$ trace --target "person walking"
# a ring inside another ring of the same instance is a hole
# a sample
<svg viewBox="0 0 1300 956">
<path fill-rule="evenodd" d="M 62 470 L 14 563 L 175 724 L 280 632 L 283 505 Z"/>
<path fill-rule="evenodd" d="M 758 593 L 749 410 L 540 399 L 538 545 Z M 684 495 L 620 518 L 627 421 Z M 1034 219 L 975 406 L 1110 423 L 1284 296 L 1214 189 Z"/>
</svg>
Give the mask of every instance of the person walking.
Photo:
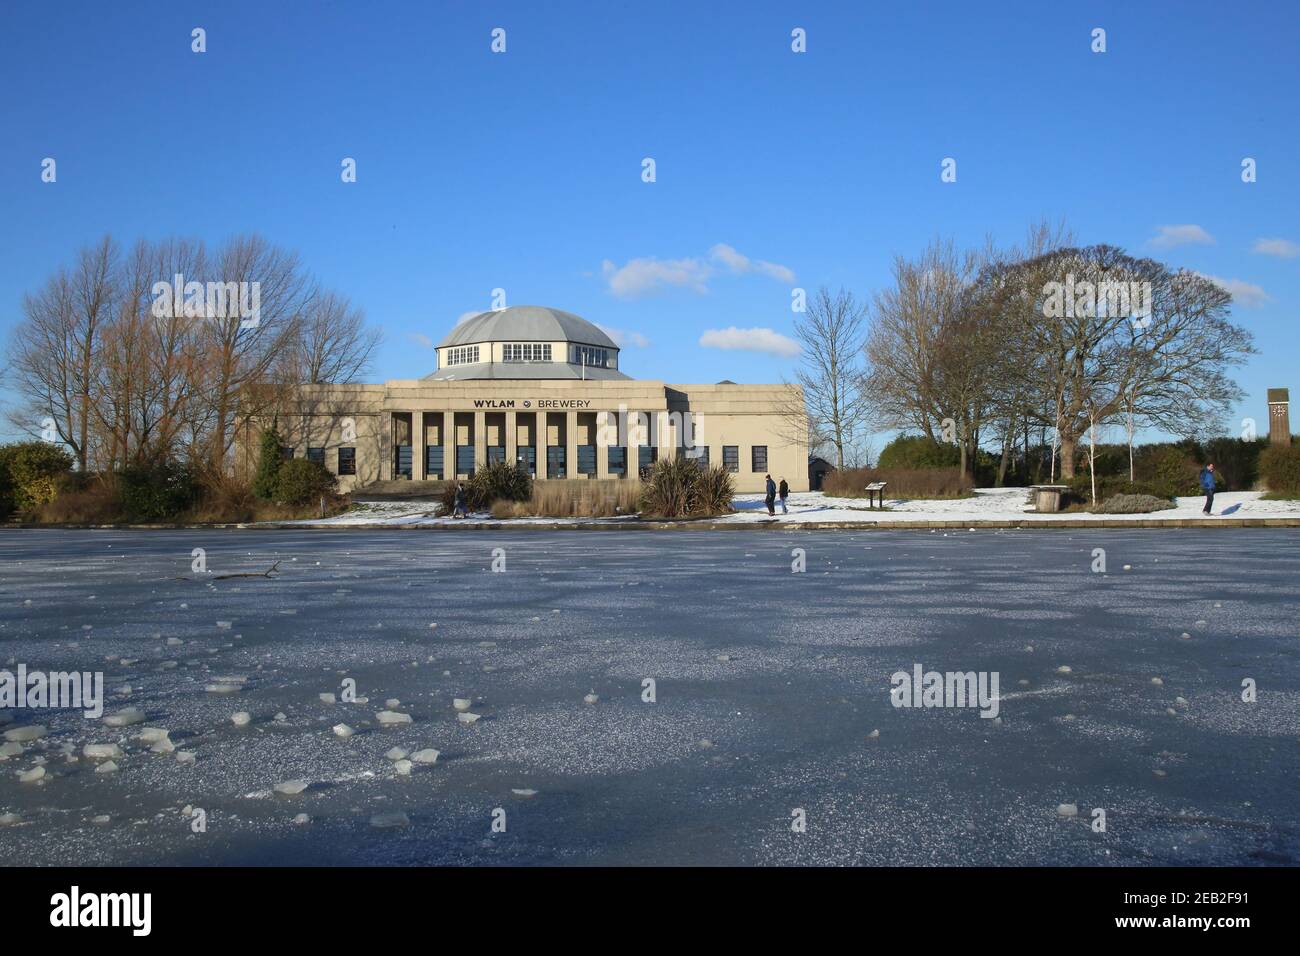
<svg viewBox="0 0 1300 956">
<path fill-rule="evenodd" d="M 1213 462 L 1206 464 L 1200 474 L 1200 483 L 1206 498 L 1203 514 L 1211 516 L 1216 483 Z"/>
<path fill-rule="evenodd" d="M 777 488 L 772 478 L 769 473 L 765 478 L 765 503 L 770 516 L 775 516 L 775 503 Z"/>
<path fill-rule="evenodd" d="M 459 518 L 463 517 L 468 518 L 468 512 L 466 502 L 465 490 L 463 482 L 458 482 L 457 485 L 454 499 L 453 518 Z"/>
<path fill-rule="evenodd" d="M 788 514 L 787 502 L 787 498 L 789 494 L 789 486 L 783 476 L 779 484 L 778 493 L 783 514 Z"/>
</svg>

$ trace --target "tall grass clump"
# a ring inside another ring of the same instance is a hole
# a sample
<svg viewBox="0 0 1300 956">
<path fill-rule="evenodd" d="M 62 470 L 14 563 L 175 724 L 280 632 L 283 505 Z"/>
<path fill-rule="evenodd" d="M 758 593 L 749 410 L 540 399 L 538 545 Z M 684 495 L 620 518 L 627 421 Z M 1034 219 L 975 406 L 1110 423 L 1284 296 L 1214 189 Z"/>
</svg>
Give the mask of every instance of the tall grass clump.
<svg viewBox="0 0 1300 956">
<path fill-rule="evenodd" d="M 970 497 L 973 493 L 973 480 L 956 467 L 934 468 L 860 468 L 839 470 L 826 475 L 822 489 L 825 495 L 834 497 L 867 498 L 866 484 L 883 481 L 887 484 L 885 492 L 890 498 L 917 499 L 942 499 Z"/>
<path fill-rule="evenodd" d="M 638 509 L 642 483 L 636 480 L 609 479 L 605 480 L 570 481 L 534 481 L 531 498 L 526 501 L 496 501 L 492 507 L 492 515 L 497 518 L 532 517 L 589 517 L 596 518 L 635 514 Z"/>
<path fill-rule="evenodd" d="M 721 466 L 704 467 L 694 460 L 683 458 L 668 458 L 656 463 L 642 482 L 641 511 L 644 517 L 678 518 L 714 516 L 730 511 L 735 491 L 731 473 Z"/>
<path fill-rule="evenodd" d="M 508 462 L 501 461 L 493 463 L 478 471 L 465 482 L 465 504 L 470 511 L 483 511 L 491 509 L 496 501 L 517 502 L 528 502 L 532 496 L 534 483 L 531 474 L 526 470 Z M 457 485 L 456 481 L 447 481 L 443 486 L 439 498 L 442 514 L 449 515 L 453 512 Z"/>
</svg>

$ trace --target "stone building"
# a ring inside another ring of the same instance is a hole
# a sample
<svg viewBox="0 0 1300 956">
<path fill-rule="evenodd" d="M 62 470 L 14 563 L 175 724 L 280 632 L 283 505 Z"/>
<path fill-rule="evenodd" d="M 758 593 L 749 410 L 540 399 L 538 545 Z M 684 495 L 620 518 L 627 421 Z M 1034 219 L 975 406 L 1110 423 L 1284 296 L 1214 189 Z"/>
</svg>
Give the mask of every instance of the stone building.
<svg viewBox="0 0 1300 956">
<path fill-rule="evenodd" d="M 620 370 L 619 347 L 597 326 L 571 313 L 543 307 L 520 306 L 482 313 L 457 325 L 437 347 L 437 368 L 424 378 L 371 384 L 299 386 L 282 406 L 278 420 L 287 456 L 315 458 L 339 477 L 340 487 L 347 492 L 378 481 L 466 478 L 492 461 L 513 461 L 541 480 L 625 479 L 636 476 L 666 454 L 684 455 L 729 468 L 740 492 L 762 491 L 765 475 L 786 479 L 793 490 L 808 490 L 808 456 L 801 393 L 796 385 L 683 384 L 633 379 Z M 258 423 L 251 423 L 240 439 L 245 466 L 256 453 Z"/>
</svg>

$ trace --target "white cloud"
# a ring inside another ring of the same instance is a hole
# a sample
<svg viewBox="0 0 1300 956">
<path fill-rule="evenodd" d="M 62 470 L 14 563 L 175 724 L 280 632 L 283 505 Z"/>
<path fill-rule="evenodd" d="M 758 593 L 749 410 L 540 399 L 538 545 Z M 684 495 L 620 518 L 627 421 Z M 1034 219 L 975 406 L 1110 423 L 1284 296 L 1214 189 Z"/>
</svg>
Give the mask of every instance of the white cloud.
<svg viewBox="0 0 1300 956">
<path fill-rule="evenodd" d="M 411 333 L 408 337 L 411 342 L 424 348 L 432 348 L 434 344 L 433 340 L 426 335 L 419 333 Z"/>
<path fill-rule="evenodd" d="M 596 325 L 621 348 L 630 347 L 646 348 L 650 346 L 650 339 L 639 332 L 622 330 L 598 324 Z"/>
<path fill-rule="evenodd" d="M 793 271 L 782 265 L 761 260 L 752 260 L 727 244 L 719 243 L 712 247 L 710 254 L 714 260 L 722 262 L 734 273 L 760 273 L 786 283 L 793 283 L 796 279 Z"/>
<path fill-rule="evenodd" d="M 650 257 L 630 259 L 625 265 L 618 267 L 608 259 L 603 261 L 602 270 L 611 292 L 620 297 L 632 297 L 652 293 L 668 287 L 686 287 L 702 294 L 707 293 L 707 281 L 712 272 L 708 264 L 692 258 L 672 260 L 660 260 Z"/>
<path fill-rule="evenodd" d="M 1300 244 L 1290 240 L 1278 238 L 1268 239 L 1261 238 L 1256 240 L 1252 252 L 1283 258 L 1295 258 L 1300 255 Z"/>
<path fill-rule="evenodd" d="M 787 283 L 795 282 L 795 273 L 785 266 L 762 260 L 752 260 L 727 244 L 716 244 L 706 257 L 694 257 L 666 260 L 649 257 L 632 258 L 621 267 L 607 259 L 602 262 L 602 273 L 612 294 L 628 298 L 654 293 L 667 288 L 687 288 L 699 294 L 708 294 L 708 282 L 716 273 L 716 265 L 733 274 L 759 274 Z"/>
<path fill-rule="evenodd" d="M 781 357 L 794 357 L 799 355 L 801 350 L 798 342 L 769 328 L 757 328 L 743 329 L 732 326 L 724 329 L 706 330 L 699 339 L 699 344 L 704 347 L 733 351 L 753 351 Z"/>
<path fill-rule="evenodd" d="M 1270 301 L 1271 297 L 1260 286 L 1237 279 L 1227 279 L 1198 272 L 1196 274 L 1220 286 L 1231 294 L 1235 302 L 1245 307 L 1259 307 Z"/>
<path fill-rule="evenodd" d="M 1177 246 L 1192 244 L 1214 244 L 1215 240 L 1204 228 L 1195 224 L 1183 224 L 1179 225 L 1162 225 L 1157 227 L 1157 235 L 1148 241 L 1150 245 L 1157 248 L 1171 248 Z"/>
</svg>

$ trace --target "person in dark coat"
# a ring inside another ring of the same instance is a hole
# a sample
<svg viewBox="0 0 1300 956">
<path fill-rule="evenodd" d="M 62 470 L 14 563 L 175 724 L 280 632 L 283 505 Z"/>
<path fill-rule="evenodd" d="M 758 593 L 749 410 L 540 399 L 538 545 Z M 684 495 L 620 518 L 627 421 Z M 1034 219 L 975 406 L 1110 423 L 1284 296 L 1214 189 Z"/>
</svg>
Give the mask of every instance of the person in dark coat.
<svg viewBox="0 0 1300 956">
<path fill-rule="evenodd" d="M 787 498 L 789 494 L 789 486 L 783 476 L 779 484 L 778 491 L 783 514 L 788 514 L 787 502 Z"/>
<path fill-rule="evenodd" d="M 1216 487 L 1216 482 L 1213 463 L 1207 463 L 1200 473 L 1200 484 L 1204 492 L 1206 499 L 1205 506 L 1202 513 L 1210 516 L 1213 503 L 1214 495 Z"/>
<path fill-rule="evenodd" d="M 777 491 L 776 486 L 769 473 L 765 480 L 765 502 L 770 516 L 775 516 L 775 502 Z"/>
<path fill-rule="evenodd" d="M 463 482 L 458 482 L 456 489 L 454 501 L 453 518 L 468 517 L 468 513 L 465 496 L 465 491 Z"/>
</svg>

